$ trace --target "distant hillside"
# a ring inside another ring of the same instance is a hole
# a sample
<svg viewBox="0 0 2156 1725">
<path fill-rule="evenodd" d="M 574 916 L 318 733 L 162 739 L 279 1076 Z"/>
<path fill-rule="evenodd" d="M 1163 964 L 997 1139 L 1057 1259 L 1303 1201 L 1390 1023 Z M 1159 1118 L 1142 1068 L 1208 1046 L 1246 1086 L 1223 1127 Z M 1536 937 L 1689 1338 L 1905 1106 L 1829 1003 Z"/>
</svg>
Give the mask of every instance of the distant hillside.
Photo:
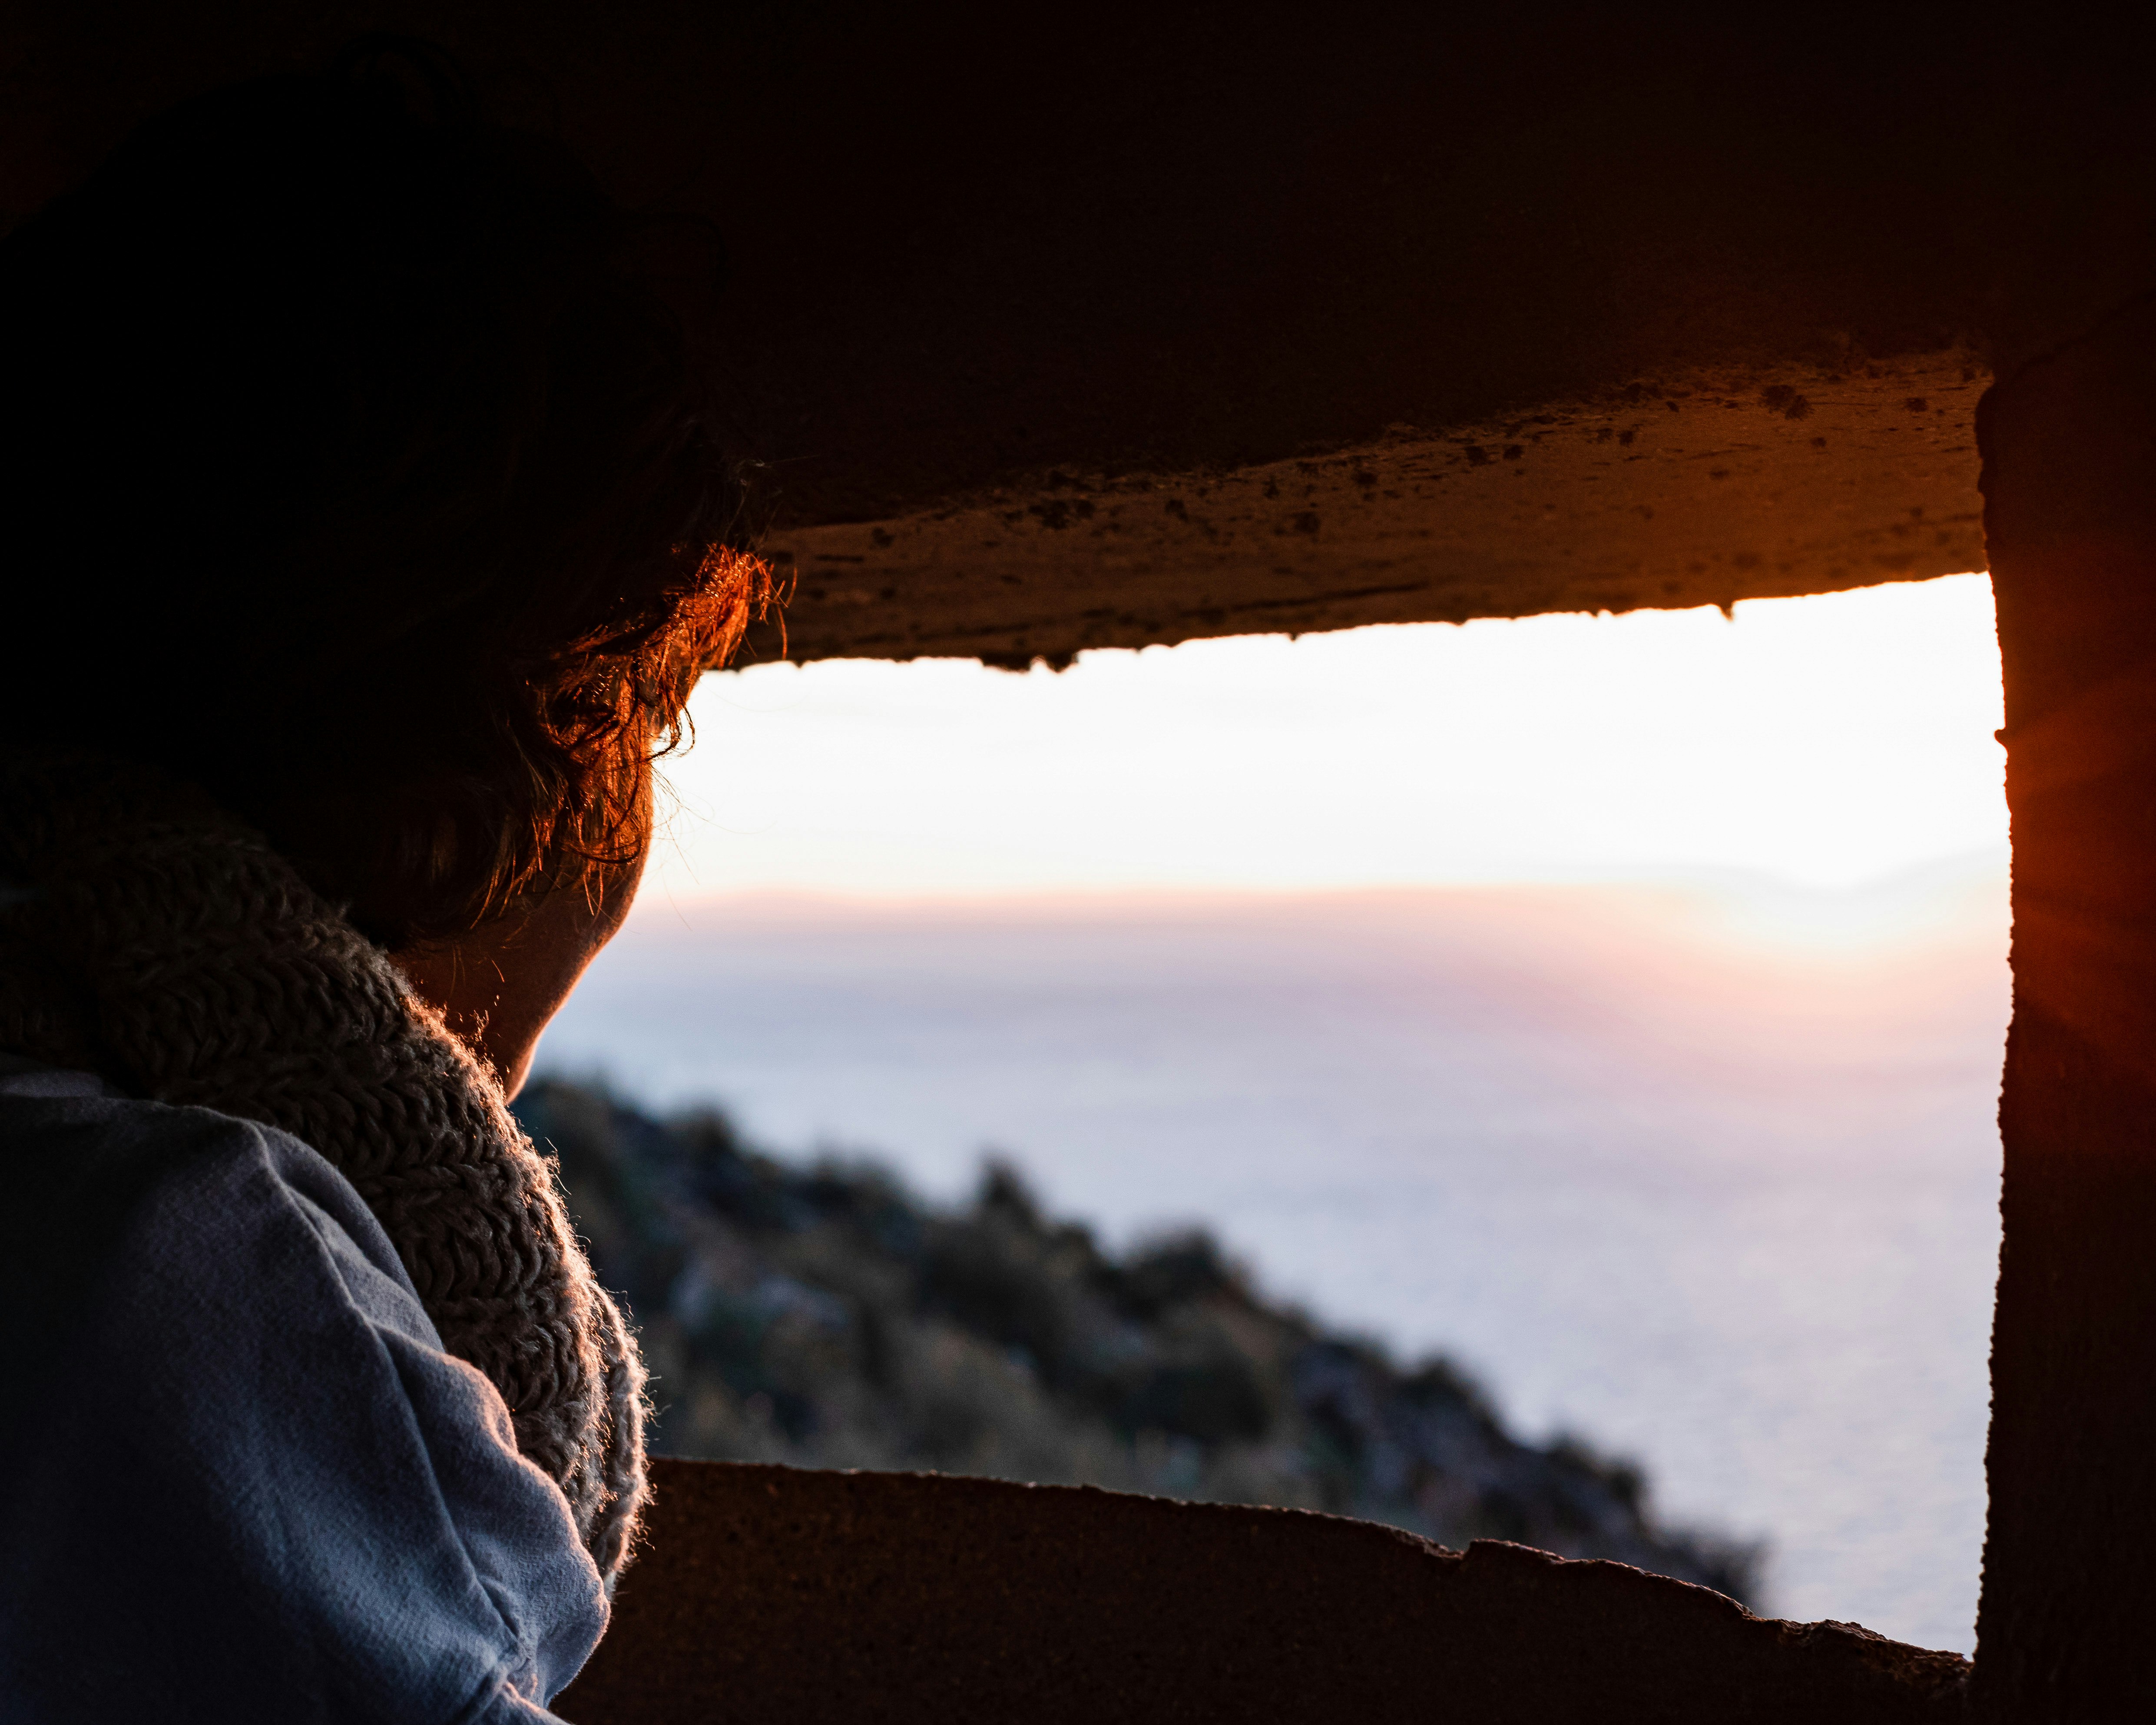
<svg viewBox="0 0 2156 1725">
<path fill-rule="evenodd" d="M 1402 1368 L 1382 1347 L 1267 1301 L 1207 1233 L 1182 1232 L 1111 1256 L 1082 1224 L 1048 1219 L 1014 1171 L 993 1164 L 963 1213 L 932 1208 L 873 1162 L 783 1160 L 745 1144 L 726 1117 L 708 1111 L 660 1122 L 593 1088 L 543 1079 L 528 1087 L 516 1110 L 536 1141 L 558 1155 L 573 1214 L 607 1285 L 625 1292 L 653 1368 L 659 1452 L 830 1467 L 930 1470 L 1160 1493 L 1175 1497 L 1318 1508 L 1398 1525 L 1455 1548 L 1475 1538 L 1505 1538 L 1571 1555 L 1614 1558 L 1753 1599 L 1758 1549 L 1658 1525 L 1640 1471 L 1568 1440 L 1541 1449 L 1510 1436 L 1479 1387 L 1441 1358 Z"/>
</svg>

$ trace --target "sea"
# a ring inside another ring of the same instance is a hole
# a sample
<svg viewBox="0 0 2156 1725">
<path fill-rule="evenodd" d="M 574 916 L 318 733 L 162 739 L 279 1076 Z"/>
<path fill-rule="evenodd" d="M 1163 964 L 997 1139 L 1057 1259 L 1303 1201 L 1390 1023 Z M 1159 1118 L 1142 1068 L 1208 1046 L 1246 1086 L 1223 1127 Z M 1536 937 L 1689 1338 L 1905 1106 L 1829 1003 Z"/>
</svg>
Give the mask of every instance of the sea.
<svg viewBox="0 0 2156 1725">
<path fill-rule="evenodd" d="M 547 1034 L 539 1064 L 660 1108 L 716 1101 L 774 1151 L 874 1155 L 932 1197 L 963 1197 L 990 1154 L 1017 1163 L 1055 1211 L 1088 1220 L 1114 1244 L 1189 1222 L 1211 1228 L 1268 1291 L 1412 1356 L 1440 1352 L 1472 1370 L 1522 1435 L 1572 1434 L 1644 1464 L 1663 1518 L 1766 1542 L 1766 1609 L 1799 1620 L 1841 1619 L 1930 1648 L 1971 1649 L 1983 1531 L 1987 1345 L 1999 1245 L 1996 1092 L 2009 1004 L 2005 861 L 1989 851 L 1831 892 L 1710 872 L 1542 885 L 1296 893 L 1105 894 L 891 901 L 766 895 L 644 901 Z"/>
</svg>

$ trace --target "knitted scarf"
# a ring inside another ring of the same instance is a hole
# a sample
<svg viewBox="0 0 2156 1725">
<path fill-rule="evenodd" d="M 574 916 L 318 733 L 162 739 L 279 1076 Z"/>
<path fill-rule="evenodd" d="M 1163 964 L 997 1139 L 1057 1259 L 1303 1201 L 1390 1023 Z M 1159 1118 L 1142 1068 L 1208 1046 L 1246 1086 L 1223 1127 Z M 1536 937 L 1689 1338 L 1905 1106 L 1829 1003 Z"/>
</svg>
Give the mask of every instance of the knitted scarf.
<svg viewBox="0 0 2156 1725">
<path fill-rule="evenodd" d="M 212 1108 L 284 1130 L 323 1155 L 351 1181 L 386 1230 L 449 1351 L 482 1370 L 507 1403 L 521 1450 L 559 1483 L 608 1588 L 629 1556 L 644 1494 L 643 1365 L 617 1306 L 595 1282 L 544 1161 L 508 1113 L 498 1083 L 388 960 L 259 837 L 193 789 L 106 759 L 0 757 L 0 1047 L 59 1067 L 92 1070 L 134 1096 Z"/>
</svg>

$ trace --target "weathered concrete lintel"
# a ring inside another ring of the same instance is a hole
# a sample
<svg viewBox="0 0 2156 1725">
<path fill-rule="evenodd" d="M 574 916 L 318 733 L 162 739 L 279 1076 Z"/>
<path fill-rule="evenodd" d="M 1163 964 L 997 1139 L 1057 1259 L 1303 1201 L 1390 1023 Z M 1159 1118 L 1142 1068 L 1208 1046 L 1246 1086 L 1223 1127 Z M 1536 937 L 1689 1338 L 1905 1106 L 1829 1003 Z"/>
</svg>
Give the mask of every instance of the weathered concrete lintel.
<svg viewBox="0 0 2156 1725">
<path fill-rule="evenodd" d="M 767 550 L 793 584 L 783 629 L 759 631 L 747 659 L 966 656 L 1015 668 L 1100 647 L 1134 648 L 1195 638 L 1576 611 L 1675 608 L 1825 592 L 1984 567 L 1973 411 L 1989 376 L 1972 353 L 1953 350 L 1836 372 L 1794 366 L 1687 374 L 1440 434 L 1402 425 L 1363 446 L 1217 473 L 1044 473 L 1026 485 L 947 501 L 894 520 L 803 526 L 773 535 Z"/>
</svg>

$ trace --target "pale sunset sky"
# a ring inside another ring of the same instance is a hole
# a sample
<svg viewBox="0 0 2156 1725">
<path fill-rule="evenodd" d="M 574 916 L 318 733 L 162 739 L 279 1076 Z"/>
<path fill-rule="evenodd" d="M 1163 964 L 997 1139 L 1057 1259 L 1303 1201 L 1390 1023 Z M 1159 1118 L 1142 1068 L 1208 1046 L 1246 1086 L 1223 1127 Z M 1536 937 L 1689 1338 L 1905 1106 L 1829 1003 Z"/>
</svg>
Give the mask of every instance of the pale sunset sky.
<svg viewBox="0 0 2156 1725">
<path fill-rule="evenodd" d="M 692 704 L 698 744 L 666 769 L 675 799 L 644 896 L 649 907 L 768 891 L 883 900 L 1129 891 L 1324 891 L 1358 887 L 1649 879 L 1741 873 L 1818 896 L 1852 890 L 1945 859 L 2005 855 L 1999 661 L 1989 579 L 1974 574 L 1814 598 L 1740 603 L 1732 621 L 1714 609 L 1364 629 L 1301 638 L 1250 637 L 1084 655 L 1070 670 L 1013 675 L 957 660 L 770 665 L 706 678 Z"/>
</svg>

